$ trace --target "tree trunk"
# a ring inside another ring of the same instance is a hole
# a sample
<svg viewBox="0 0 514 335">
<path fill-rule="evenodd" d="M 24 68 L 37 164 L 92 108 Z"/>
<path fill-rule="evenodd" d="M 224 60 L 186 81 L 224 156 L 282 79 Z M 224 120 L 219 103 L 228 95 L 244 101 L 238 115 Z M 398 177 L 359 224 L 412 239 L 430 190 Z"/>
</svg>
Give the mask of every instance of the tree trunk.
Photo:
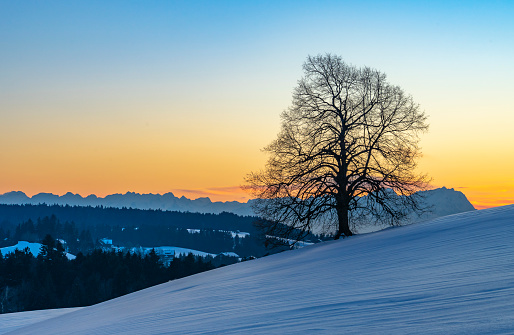
<svg viewBox="0 0 514 335">
<path fill-rule="evenodd" d="M 340 205 L 339 200 L 337 205 L 338 225 L 338 230 L 334 238 L 334 239 L 338 239 L 342 236 L 352 236 L 353 234 L 350 229 L 349 226 L 349 222 L 348 207 L 341 204 Z"/>
</svg>

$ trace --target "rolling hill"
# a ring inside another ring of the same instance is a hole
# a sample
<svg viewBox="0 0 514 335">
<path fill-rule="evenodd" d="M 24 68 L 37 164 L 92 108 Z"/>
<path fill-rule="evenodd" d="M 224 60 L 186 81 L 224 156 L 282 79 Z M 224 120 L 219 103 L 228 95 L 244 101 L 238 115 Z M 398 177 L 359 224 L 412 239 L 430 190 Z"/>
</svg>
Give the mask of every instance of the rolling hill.
<svg viewBox="0 0 514 335">
<path fill-rule="evenodd" d="M 514 211 L 514 205 L 452 215 L 421 223 L 354 236 L 343 240 L 322 243 L 311 246 L 221 268 L 163 284 L 89 307 L 71 310 L 63 315 L 61 311 L 42 311 L 44 317 L 35 312 L 0 315 L 0 324 L 12 334 L 185 334 L 286 334 L 309 333 L 334 334 L 409 334 L 418 333 L 445 334 L 460 333 L 464 334 L 509 333 L 514 329 Z"/>
</svg>

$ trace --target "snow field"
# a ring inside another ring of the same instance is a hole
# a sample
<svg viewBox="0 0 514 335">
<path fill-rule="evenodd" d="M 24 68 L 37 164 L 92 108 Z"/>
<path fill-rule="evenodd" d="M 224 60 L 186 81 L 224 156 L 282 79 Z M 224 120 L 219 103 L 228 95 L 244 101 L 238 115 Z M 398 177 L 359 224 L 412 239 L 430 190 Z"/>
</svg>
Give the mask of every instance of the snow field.
<svg viewBox="0 0 514 335">
<path fill-rule="evenodd" d="M 9 334 L 202 334 L 310 334 L 413 334 L 417 333 L 438 334 L 493 334 L 514 333 L 514 205 L 453 215 L 421 223 L 319 244 L 217 269 L 163 284 L 102 303 L 16 329 Z M 0 330 L 5 317 L 0 314 Z M 27 323 L 32 322 L 27 315 Z"/>
<path fill-rule="evenodd" d="M 36 257 L 40 254 L 42 244 L 38 243 L 32 243 L 25 241 L 19 241 L 16 245 L 2 248 L 0 248 L 0 253 L 5 256 L 9 253 L 13 253 L 16 250 L 22 251 L 28 248 L 31 254 L 35 257 Z M 76 258 L 76 256 L 69 253 L 66 253 L 66 257 L 70 260 L 72 260 Z"/>
</svg>

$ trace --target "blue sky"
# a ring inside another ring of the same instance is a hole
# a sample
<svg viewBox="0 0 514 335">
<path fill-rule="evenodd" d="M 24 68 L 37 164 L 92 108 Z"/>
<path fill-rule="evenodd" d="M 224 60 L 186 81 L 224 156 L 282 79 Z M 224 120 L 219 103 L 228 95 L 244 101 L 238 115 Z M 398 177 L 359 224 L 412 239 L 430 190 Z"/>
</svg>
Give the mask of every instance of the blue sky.
<svg viewBox="0 0 514 335">
<path fill-rule="evenodd" d="M 385 72 L 390 80 L 412 95 L 430 117 L 431 131 L 421 141 L 425 155 L 419 167 L 434 177 L 434 185 L 470 189 L 477 195 L 514 202 L 514 172 L 513 142 L 514 104 L 511 100 L 514 71 L 514 1 L 362 1 L 267 1 L 262 2 L 218 1 L 0 1 L 0 124 L 1 168 L 0 192 L 11 191 L 99 194 L 130 191 L 162 193 L 179 189 L 203 191 L 209 188 L 233 189 L 242 183 L 245 174 L 263 167 L 266 158 L 259 150 L 274 139 L 280 125 L 279 114 L 289 105 L 293 88 L 302 75 L 301 66 L 307 55 L 330 52 L 357 66 L 370 66 Z M 222 199 L 243 199 L 244 195 L 237 192 Z"/>
</svg>

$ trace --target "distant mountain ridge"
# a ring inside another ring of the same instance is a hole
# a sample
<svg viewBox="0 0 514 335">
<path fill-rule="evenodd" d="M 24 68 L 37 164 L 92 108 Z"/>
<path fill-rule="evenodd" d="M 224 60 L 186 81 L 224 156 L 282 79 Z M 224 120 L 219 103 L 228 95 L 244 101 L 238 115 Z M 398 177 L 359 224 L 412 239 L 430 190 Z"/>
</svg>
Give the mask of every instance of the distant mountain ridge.
<svg viewBox="0 0 514 335">
<path fill-rule="evenodd" d="M 150 209 L 159 210 L 218 214 L 224 212 L 228 212 L 244 216 L 255 216 L 252 207 L 253 199 L 245 203 L 236 201 L 220 202 L 213 202 L 208 198 L 200 198 L 193 200 L 183 197 L 176 197 L 173 193 L 169 192 L 162 195 L 158 194 L 142 194 L 131 192 L 108 195 L 102 198 L 93 194 L 86 197 L 69 192 L 61 196 L 50 193 L 40 193 L 30 197 L 20 191 L 13 191 L 0 195 L 0 204 L 34 204 L 85 206 L 99 206 L 119 208 Z M 422 192 L 428 205 L 433 207 L 433 211 L 415 219 L 414 221 L 421 221 L 447 215 L 470 211 L 475 209 L 462 192 L 444 187 Z"/>
<path fill-rule="evenodd" d="M 61 196 L 50 193 L 39 193 L 29 198 L 24 192 L 18 191 L 13 191 L 0 195 L 0 204 L 35 204 L 82 206 L 99 206 L 119 208 L 149 209 L 188 212 L 209 213 L 218 214 L 222 212 L 229 212 L 244 216 L 249 216 L 254 215 L 251 209 L 251 199 L 248 203 L 243 203 L 235 201 L 221 202 L 213 202 L 208 198 L 200 198 L 193 200 L 183 197 L 176 197 L 173 193 L 169 192 L 162 195 L 158 194 L 141 194 L 132 192 L 128 192 L 124 194 L 114 194 L 103 197 L 98 197 L 93 194 L 86 197 L 69 192 Z"/>
</svg>

